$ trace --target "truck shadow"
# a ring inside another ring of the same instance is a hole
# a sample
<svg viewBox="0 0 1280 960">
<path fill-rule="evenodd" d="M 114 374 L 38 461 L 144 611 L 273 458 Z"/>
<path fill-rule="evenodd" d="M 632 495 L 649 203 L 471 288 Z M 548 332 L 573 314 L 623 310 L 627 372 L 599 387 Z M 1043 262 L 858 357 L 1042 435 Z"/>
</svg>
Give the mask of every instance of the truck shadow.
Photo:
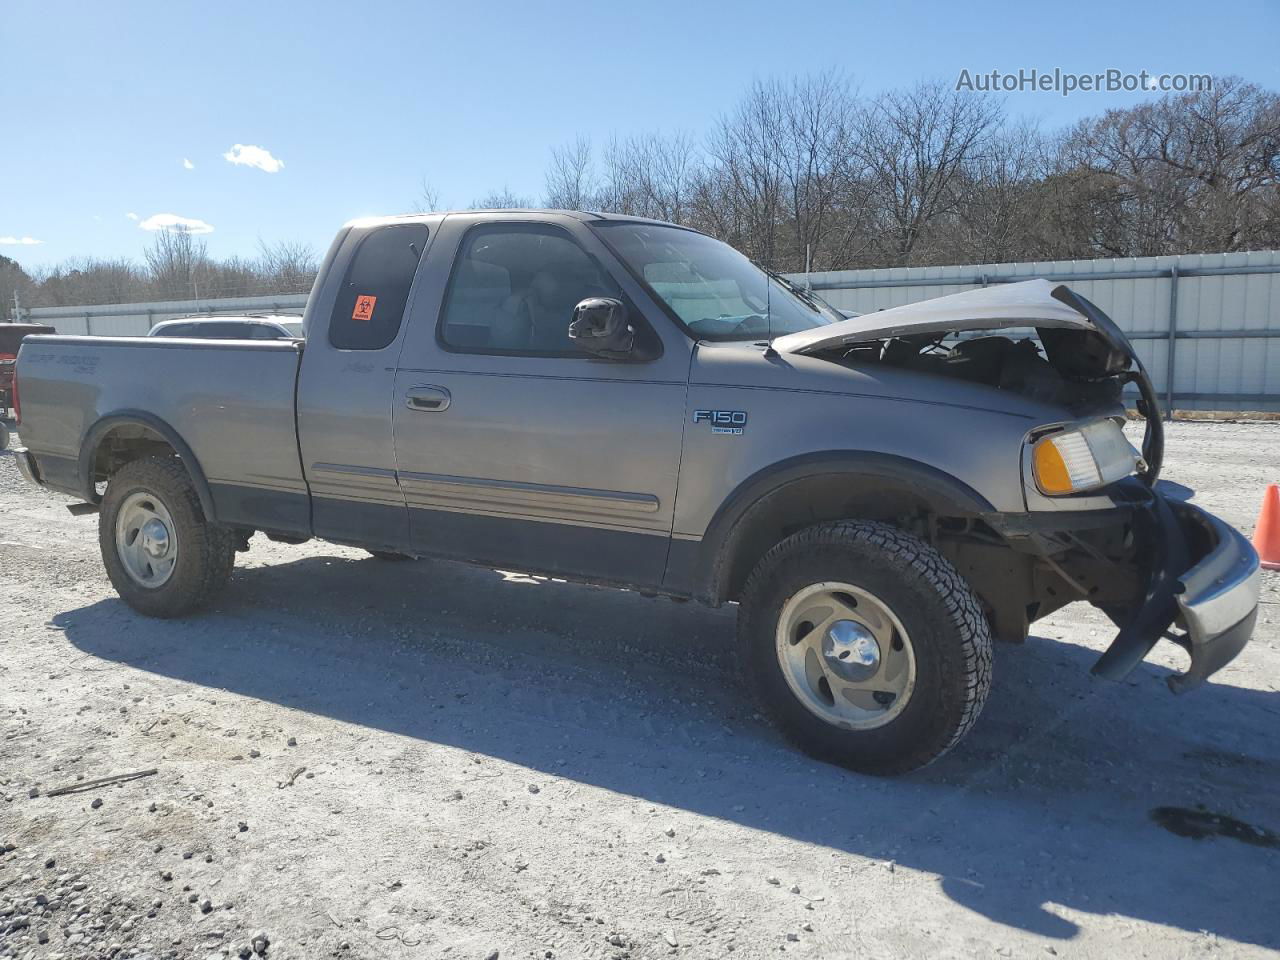
<svg viewBox="0 0 1280 960">
<path fill-rule="evenodd" d="M 1087 675 L 1095 650 L 1033 637 L 1024 648 L 998 648 L 996 689 L 976 730 L 956 751 L 926 770 L 898 780 L 875 779 L 814 763 L 788 747 L 758 717 L 734 678 L 733 607 L 718 611 L 520 575 L 440 563 L 393 564 L 342 557 L 311 557 L 240 572 L 217 610 L 185 622 L 146 620 L 111 598 L 53 618 L 74 646 L 90 655 L 177 679 L 516 763 L 534 770 L 840 851 L 934 873 L 949 898 L 994 921 L 1053 938 L 1070 938 L 1080 930 L 1070 913 L 1117 915 L 1256 944 L 1279 946 L 1280 852 L 1223 839 L 1194 840 L 1169 834 L 1149 819 L 1153 807 L 1205 804 L 1274 830 L 1280 785 L 1279 696 L 1221 684 L 1180 699 L 1169 695 L 1153 666 L 1121 685 L 1093 681 Z"/>
</svg>

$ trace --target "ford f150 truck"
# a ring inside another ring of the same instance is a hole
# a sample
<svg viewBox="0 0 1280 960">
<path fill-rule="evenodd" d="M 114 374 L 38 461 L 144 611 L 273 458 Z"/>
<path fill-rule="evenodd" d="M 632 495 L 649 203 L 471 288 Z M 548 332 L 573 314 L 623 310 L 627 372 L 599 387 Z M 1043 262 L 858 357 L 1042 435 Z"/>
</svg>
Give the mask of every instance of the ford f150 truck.
<svg viewBox="0 0 1280 960">
<path fill-rule="evenodd" d="M 992 682 L 992 640 L 1023 641 L 1032 622 L 1076 600 L 1095 604 L 1119 629 L 1093 670 L 1108 679 L 1126 676 L 1164 636 L 1189 652 L 1187 672 L 1168 677 L 1175 692 L 1196 685 L 1237 655 L 1252 633 L 1259 591 L 1257 555 L 1235 529 L 1157 486 L 1163 441 L 1155 394 L 1140 361 L 1116 325 L 1081 295 L 1038 279 L 850 317 L 707 235 L 669 224 L 604 214 L 484 211 L 353 221 L 329 249 L 305 311 L 305 343 L 57 336 L 28 338 L 17 360 L 22 469 L 28 478 L 98 508 L 101 552 L 113 586 L 139 612 L 169 618 L 209 603 L 256 532 L 287 543 L 316 538 L 363 547 L 379 557 L 441 557 L 739 607 L 740 661 L 767 713 L 786 735 L 815 756 L 875 774 L 908 771 L 944 754 L 974 725 Z M 1146 432 L 1139 451 L 1124 435 L 1123 388 L 1135 389 Z"/>
</svg>

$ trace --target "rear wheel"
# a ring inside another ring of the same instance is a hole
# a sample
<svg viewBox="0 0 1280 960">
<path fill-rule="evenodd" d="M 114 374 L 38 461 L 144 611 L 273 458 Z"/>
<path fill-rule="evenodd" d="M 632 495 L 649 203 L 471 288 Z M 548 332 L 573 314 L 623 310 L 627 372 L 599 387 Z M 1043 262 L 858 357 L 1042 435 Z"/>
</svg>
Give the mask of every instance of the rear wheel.
<svg viewBox="0 0 1280 960">
<path fill-rule="evenodd" d="M 185 615 L 203 607 L 226 585 L 234 562 L 235 538 L 231 531 L 206 521 L 195 489 L 184 466 L 178 458 L 152 457 L 128 463 L 110 478 L 99 516 L 99 542 L 106 570 L 115 589 L 129 605 L 145 615 L 168 618 Z"/>
<path fill-rule="evenodd" d="M 955 745 L 973 725 L 985 701 L 991 681 L 991 634 L 975 595 L 953 566 L 925 542 L 880 522 L 846 521 L 811 527 L 779 543 L 758 563 L 742 593 L 738 627 L 750 678 L 761 705 L 781 731 L 812 756 L 865 772 L 883 774 L 903 773 L 931 762 Z"/>
</svg>

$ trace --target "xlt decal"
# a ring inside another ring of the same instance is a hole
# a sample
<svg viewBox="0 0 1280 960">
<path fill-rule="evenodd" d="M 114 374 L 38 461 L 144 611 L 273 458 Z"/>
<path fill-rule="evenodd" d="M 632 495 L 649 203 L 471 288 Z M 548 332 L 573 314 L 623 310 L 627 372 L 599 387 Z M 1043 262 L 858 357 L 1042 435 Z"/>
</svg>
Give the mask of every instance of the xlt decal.
<svg viewBox="0 0 1280 960">
<path fill-rule="evenodd" d="M 745 411 L 729 410 L 714 410 L 700 409 L 693 412 L 692 419 L 695 424 L 706 423 L 710 425 L 712 434 L 735 435 L 742 435 L 748 416 Z"/>
</svg>

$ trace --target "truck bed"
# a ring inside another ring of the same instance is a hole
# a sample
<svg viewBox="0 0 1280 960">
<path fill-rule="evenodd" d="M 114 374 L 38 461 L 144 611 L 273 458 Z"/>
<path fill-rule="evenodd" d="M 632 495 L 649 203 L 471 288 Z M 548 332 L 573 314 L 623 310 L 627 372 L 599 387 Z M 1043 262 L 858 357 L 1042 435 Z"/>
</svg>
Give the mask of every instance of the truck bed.
<svg viewBox="0 0 1280 960">
<path fill-rule="evenodd" d="M 92 492 L 92 448 L 113 429 L 166 429 L 190 449 L 178 451 L 203 475 L 219 522 L 266 525 L 257 513 L 266 503 L 278 517 L 277 529 L 305 530 L 308 516 L 307 493 L 298 455 L 294 398 L 302 345 L 289 341 L 200 340 L 177 338 L 54 336 L 30 337 L 23 345 L 17 363 L 22 419 L 21 437 L 47 485 L 81 497 Z"/>
</svg>

